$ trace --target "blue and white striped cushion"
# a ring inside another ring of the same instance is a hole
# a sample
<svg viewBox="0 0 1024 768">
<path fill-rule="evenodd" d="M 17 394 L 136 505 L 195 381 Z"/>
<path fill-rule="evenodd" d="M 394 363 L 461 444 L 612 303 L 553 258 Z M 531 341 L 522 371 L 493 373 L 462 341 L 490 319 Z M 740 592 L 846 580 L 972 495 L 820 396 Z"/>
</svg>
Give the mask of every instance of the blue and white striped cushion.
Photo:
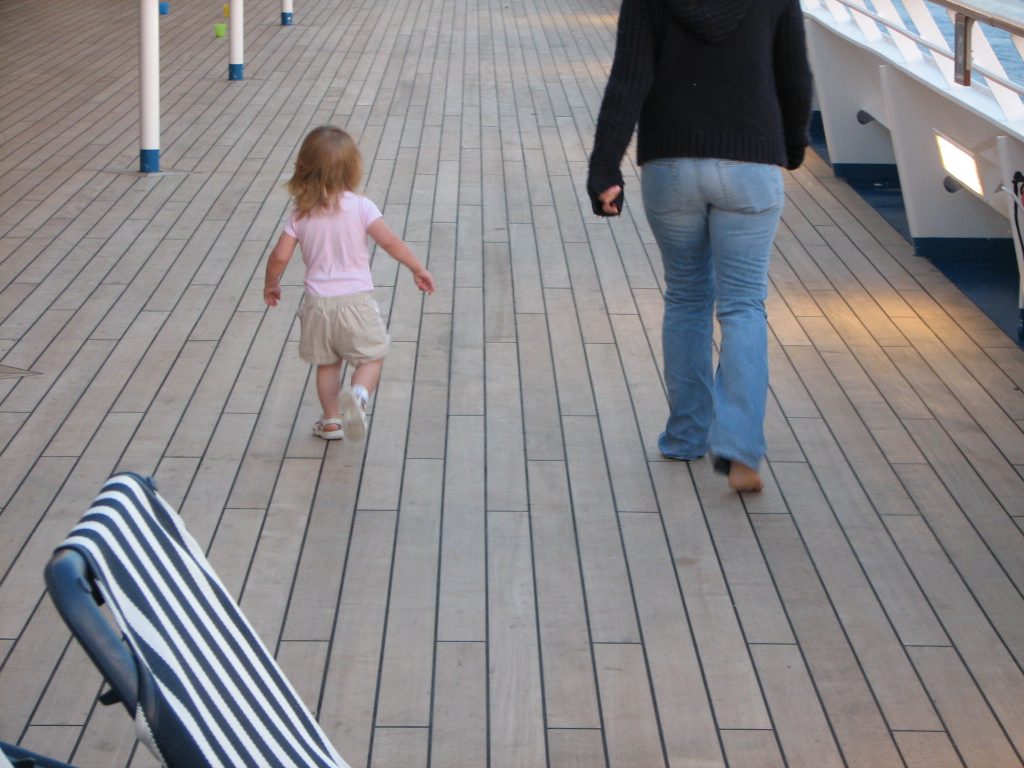
<svg viewBox="0 0 1024 768">
<path fill-rule="evenodd" d="M 293 767 L 347 768 L 207 561 L 176 512 L 141 478 L 130 473 L 112 476 L 83 518 L 60 547 L 79 551 L 91 565 L 101 592 L 142 669 L 148 670 L 155 682 L 156 712 L 146 714 L 162 762 L 172 768 L 239 767 L 289 768 Z"/>
</svg>

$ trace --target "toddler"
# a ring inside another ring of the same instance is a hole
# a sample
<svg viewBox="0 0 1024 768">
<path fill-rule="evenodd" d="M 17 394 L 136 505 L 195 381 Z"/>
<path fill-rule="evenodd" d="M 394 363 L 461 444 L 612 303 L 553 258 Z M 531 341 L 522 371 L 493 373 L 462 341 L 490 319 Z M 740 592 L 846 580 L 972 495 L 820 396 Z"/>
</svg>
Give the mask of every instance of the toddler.
<svg viewBox="0 0 1024 768">
<path fill-rule="evenodd" d="M 264 299 L 269 308 L 277 305 L 281 297 L 280 279 L 298 244 L 305 264 L 304 294 L 298 311 L 301 329 L 299 356 L 316 366 L 316 386 L 323 416 L 314 425 L 313 434 L 324 439 L 362 439 L 366 430 L 365 405 L 378 383 L 390 342 L 378 305 L 374 300 L 367 235 L 412 273 L 418 289 L 432 295 L 435 281 L 405 243 L 388 228 L 375 204 L 355 191 L 362 177 L 362 158 L 352 137 L 341 129 L 327 125 L 310 131 L 300 147 L 293 175 L 286 186 L 296 206 L 269 258 L 265 274 Z M 341 392 L 341 366 L 346 360 L 352 368 L 351 391 Z"/>
</svg>

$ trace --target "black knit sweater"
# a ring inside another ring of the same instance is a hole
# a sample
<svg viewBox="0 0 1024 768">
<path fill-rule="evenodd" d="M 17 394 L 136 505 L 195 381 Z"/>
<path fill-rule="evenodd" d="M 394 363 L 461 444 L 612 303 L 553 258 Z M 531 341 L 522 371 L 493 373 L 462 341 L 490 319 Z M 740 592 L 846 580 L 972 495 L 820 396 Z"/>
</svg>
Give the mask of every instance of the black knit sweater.
<svg viewBox="0 0 1024 768">
<path fill-rule="evenodd" d="M 589 168 L 588 191 L 592 199 L 612 186 L 623 184 L 620 167 L 622 157 L 638 122 L 637 162 L 669 157 L 708 157 L 779 165 L 793 170 L 801 164 L 807 144 L 812 88 L 799 0 L 622 0 L 613 66 L 600 110 Z"/>
</svg>

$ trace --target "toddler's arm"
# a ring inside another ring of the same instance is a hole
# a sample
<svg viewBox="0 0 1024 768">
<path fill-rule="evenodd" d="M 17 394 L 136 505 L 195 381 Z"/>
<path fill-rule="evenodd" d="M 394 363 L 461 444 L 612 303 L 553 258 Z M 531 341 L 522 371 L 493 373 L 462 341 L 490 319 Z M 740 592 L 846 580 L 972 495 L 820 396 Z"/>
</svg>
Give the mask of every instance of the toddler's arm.
<svg viewBox="0 0 1024 768">
<path fill-rule="evenodd" d="M 270 307 L 276 307 L 281 297 L 280 279 L 292 256 L 297 243 L 297 239 L 282 232 L 277 243 L 269 256 L 265 275 L 264 294 L 264 301 Z"/>
<path fill-rule="evenodd" d="M 408 268 L 413 274 L 415 283 L 419 289 L 429 295 L 434 292 L 435 286 L 433 278 L 404 242 L 389 228 L 382 218 L 378 218 L 367 229 L 368 234 L 394 259 Z"/>
</svg>

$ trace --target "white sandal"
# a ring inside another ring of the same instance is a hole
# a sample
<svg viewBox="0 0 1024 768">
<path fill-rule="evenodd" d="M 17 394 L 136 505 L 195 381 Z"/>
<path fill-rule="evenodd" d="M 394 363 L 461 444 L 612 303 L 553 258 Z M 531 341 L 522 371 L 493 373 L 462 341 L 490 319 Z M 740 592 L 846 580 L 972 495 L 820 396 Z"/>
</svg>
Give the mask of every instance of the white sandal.
<svg viewBox="0 0 1024 768">
<path fill-rule="evenodd" d="M 326 440 L 331 440 L 342 439 L 344 436 L 343 420 L 339 418 L 320 419 L 313 425 L 313 434 L 316 436 Z M 336 429 L 325 429 L 329 426 L 336 426 Z"/>
</svg>

